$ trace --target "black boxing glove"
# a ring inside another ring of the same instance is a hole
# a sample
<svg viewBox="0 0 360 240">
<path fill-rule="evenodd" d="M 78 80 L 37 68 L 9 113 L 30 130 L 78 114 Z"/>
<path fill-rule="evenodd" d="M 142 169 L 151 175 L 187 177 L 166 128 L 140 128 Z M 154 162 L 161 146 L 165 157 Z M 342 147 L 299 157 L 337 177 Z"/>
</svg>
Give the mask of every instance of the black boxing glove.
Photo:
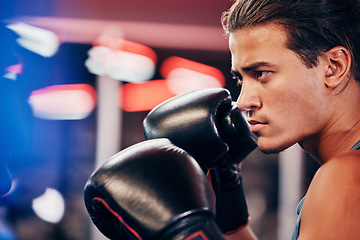
<svg viewBox="0 0 360 240">
<path fill-rule="evenodd" d="M 146 117 L 143 124 L 145 139 L 159 138 L 165 137 L 169 139 L 176 145 L 184 149 L 193 156 L 206 173 L 211 167 L 212 170 L 208 173 L 214 188 L 217 200 L 216 205 L 217 221 L 222 231 L 226 233 L 234 231 L 245 225 L 248 221 L 248 214 L 247 207 L 243 190 L 240 171 L 240 162 L 251 152 L 257 147 L 257 143 L 240 111 L 232 101 L 230 93 L 226 89 L 216 88 L 191 92 L 177 96 L 166 101 L 154 108 Z"/>
<path fill-rule="evenodd" d="M 211 186 L 197 163 L 188 153 L 174 145 L 167 139 L 157 139 L 142 142 L 128 148 L 115 155 L 92 174 L 85 187 L 84 194 L 85 205 L 93 222 L 104 235 L 111 239 L 131 240 L 136 239 L 159 240 L 208 239 L 213 240 L 224 239 L 214 219 L 215 197 Z"/>
<path fill-rule="evenodd" d="M 249 130 L 247 124 L 241 115 L 241 111 L 235 107 L 230 94 L 228 90 L 221 88 L 211 88 L 200 90 L 187 93 L 174 97 L 162 103 L 149 112 L 143 122 L 144 133 L 145 139 L 164 138 L 168 138 L 176 145 L 184 149 L 195 158 L 204 171 L 211 167 L 228 152 L 234 152 L 234 161 L 245 158 L 257 145 L 255 139 Z"/>
<path fill-rule="evenodd" d="M 242 182 L 241 168 L 241 164 L 236 163 L 234 164 L 225 159 L 218 163 L 208 171 L 208 176 L 216 195 L 216 220 L 222 232 L 226 234 L 230 234 L 239 230 L 248 224 L 249 218 L 248 210 Z"/>
<path fill-rule="evenodd" d="M 208 171 L 208 175 L 216 195 L 216 220 L 222 232 L 226 234 L 230 234 L 238 231 L 248 224 L 249 220 L 248 210 L 242 182 L 241 167 L 241 163 L 248 154 L 257 147 L 255 139 L 250 132 L 248 126 L 239 109 L 235 107 L 233 108 L 224 120 L 226 122 L 222 126 L 223 132 L 222 136 L 229 147 L 229 151 Z"/>
</svg>

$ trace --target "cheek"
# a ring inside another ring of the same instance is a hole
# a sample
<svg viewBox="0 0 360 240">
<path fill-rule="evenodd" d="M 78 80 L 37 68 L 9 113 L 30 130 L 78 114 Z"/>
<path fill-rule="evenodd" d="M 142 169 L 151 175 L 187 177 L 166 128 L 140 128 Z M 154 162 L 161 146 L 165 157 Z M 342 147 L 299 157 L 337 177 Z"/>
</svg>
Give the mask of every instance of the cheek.
<svg viewBox="0 0 360 240">
<path fill-rule="evenodd" d="M 291 117 L 293 116 L 300 118 L 309 114 L 316 113 L 324 105 L 323 98 L 321 93 L 322 89 L 320 77 L 316 69 L 309 70 L 302 66 L 294 69 L 281 76 L 278 81 L 276 86 L 272 86 L 274 94 L 273 95 L 274 99 L 277 99 L 278 111 L 283 111 Z"/>
<path fill-rule="evenodd" d="M 266 104 L 268 111 L 274 116 L 278 116 L 278 120 L 280 118 L 285 121 L 290 118 L 297 117 L 303 115 L 299 113 L 306 111 L 312 101 L 308 97 L 312 98 L 309 93 L 308 89 L 302 85 L 297 83 L 297 82 L 286 79 L 281 81 L 279 78 L 277 84 L 272 85 L 264 91 L 265 96 L 268 96 L 264 100 L 264 105 Z"/>
<path fill-rule="evenodd" d="M 323 105 L 321 102 L 322 100 L 319 96 L 315 89 L 304 89 L 304 87 L 298 87 L 293 90 L 288 89 L 283 91 L 279 91 L 274 98 L 278 99 L 270 108 L 274 108 L 273 116 L 275 116 L 274 123 L 279 130 L 294 132 L 309 134 L 320 126 L 317 126 L 320 122 L 321 113 L 323 112 Z"/>
</svg>

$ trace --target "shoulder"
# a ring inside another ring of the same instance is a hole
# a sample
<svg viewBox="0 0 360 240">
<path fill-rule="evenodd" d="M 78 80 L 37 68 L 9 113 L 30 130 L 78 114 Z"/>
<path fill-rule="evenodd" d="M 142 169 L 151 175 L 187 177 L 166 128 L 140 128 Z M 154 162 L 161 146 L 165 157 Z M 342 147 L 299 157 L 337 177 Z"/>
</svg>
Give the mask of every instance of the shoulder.
<svg viewBox="0 0 360 240">
<path fill-rule="evenodd" d="M 360 150 L 356 150 L 337 157 L 329 161 L 320 167 L 318 171 L 315 175 L 309 188 L 304 203 L 302 211 L 302 220 L 300 230 L 301 239 L 357 239 L 360 235 L 360 214 L 359 216 L 360 208 Z"/>
<path fill-rule="evenodd" d="M 329 191 L 334 192 L 335 188 L 340 188 L 336 190 L 341 192 L 345 192 L 351 188 L 352 195 L 356 194 L 352 191 L 359 188 L 360 188 L 360 150 L 355 150 L 336 157 L 330 160 L 321 166 L 315 175 L 308 190 L 308 194 L 312 194 L 317 195 L 317 193 L 322 193 L 325 191 Z"/>
<path fill-rule="evenodd" d="M 330 160 L 319 168 L 319 170 L 314 177 L 314 185 L 317 181 L 328 180 L 333 180 L 330 177 L 342 176 L 342 178 L 336 180 L 342 181 L 351 180 L 356 180 L 356 179 L 360 180 L 360 150 L 355 150 L 336 157 Z M 355 177 L 355 179 L 349 178 L 350 176 Z"/>
</svg>

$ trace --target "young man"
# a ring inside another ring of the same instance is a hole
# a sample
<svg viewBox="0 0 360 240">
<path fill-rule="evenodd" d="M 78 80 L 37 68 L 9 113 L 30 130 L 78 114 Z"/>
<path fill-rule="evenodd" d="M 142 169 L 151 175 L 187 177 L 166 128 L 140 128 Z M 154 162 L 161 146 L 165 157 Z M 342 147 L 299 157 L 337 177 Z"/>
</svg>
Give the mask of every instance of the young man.
<svg viewBox="0 0 360 240">
<path fill-rule="evenodd" d="M 343 0 L 238 0 L 223 17 L 223 23 L 229 39 L 229 45 L 232 56 L 232 72 L 241 87 L 241 92 L 237 102 L 237 107 L 248 112 L 248 120 L 251 125 L 250 130 L 257 136 L 259 148 L 265 153 L 277 153 L 297 143 L 321 164 L 310 185 L 305 197 L 299 206 L 299 219 L 292 239 L 307 240 L 360 239 L 360 151 L 356 150 L 360 139 L 360 58 L 360 15 L 357 1 Z M 227 239 L 257 239 L 247 225 L 239 231 L 227 236 Z"/>
<path fill-rule="evenodd" d="M 277 153 L 297 143 L 322 164 L 298 208 L 299 217 L 292 239 L 305 240 L 360 239 L 360 149 L 360 90 L 360 37 L 359 10 L 357 1 L 346 0 L 238 0 L 223 17 L 224 28 L 228 34 L 230 51 L 232 55 L 232 73 L 242 88 L 236 107 L 248 112 L 251 133 L 257 136 L 257 145 L 265 153 Z M 85 202 L 93 221 L 105 235 L 118 239 L 223 239 L 222 233 L 227 240 L 252 240 L 257 239 L 248 224 L 247 208 L 242 188 L 239 164 L 254 147 L 251 136 L 247 132 L 247 124 L 242 124 L 238 109 L 233 108 L 230 94 L 222 89 L 212 89 L 186 94 L 170 99 L 152 110 L 144 121 L 145 138 L 151 140 L 119 153 L 107 164 L 95 171 L 85 188 Z M 203 180 L 203 174 L 188 174 L 200 166 L 204 172 L 210 173 L 211 184 L 216 201 L 209 197 L 211 191 L 199 192 L 204 194 L 189 194 L 194 186 L 209 190 L 209 182 Z M 175 204 L 174 195 L 182 198 L 194 206 L 193 195 L 206 202 L 197 208 L 184 210 L 182 202 Z M 124 172 L 130 163 L 135 165 L 129 185 L 136 183 L 136 187 L 127 187 L 127 178 Z M 164 215 L 164 209 L 172 209 L 161 226 L 152 222 L 159 222 L 158 216 Z M 171 164 L 166 168 L 161 159 L 167 162 L 181 159 L 175 172 Z M 206 221 L 196 215 L 204 209 L 208 209 Z M 141 197 L 150 189 L 151 201 Z M 160 181 L 157 175 L 172 173 Z M 162 138 L 166 138 L 172 142 L 164 145 Z M 138 164 L 144 160 L 152 166 Z M 185 150 L 190 156 L 179 156 Z M 199 166 L 192 165 L 191 156 Z M 135 207 L 134 201 L 139 202 L 140 207 Z M 173 152 L 177 157 L 165 155 Z M 188 221 L 184 216 L 194 216 Z M 183 176 L 185 181 L 175 180 Z M 191 188 L 184 191 L 183 185 Z M 145 174 L 138 174 L 140 170 Z"/>
</svg>

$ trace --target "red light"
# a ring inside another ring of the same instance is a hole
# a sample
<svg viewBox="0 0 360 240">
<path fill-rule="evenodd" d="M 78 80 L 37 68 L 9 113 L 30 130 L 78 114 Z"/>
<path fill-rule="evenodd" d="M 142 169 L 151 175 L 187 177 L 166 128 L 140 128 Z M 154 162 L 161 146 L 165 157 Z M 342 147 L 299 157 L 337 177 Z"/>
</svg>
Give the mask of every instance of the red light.
<svg viewBox="0 0 360 240">
<path fill-rule="evenodd" d="M 176 74 L 171 77 L 172 72 L 177 69 L 185 69 L 189 70 L 209 76 L 216 78 L 219 82 L 220 85 L 224 86 L 225 84 L 225 78 L 221 71 L 214 67 L 197 62 L 189 60 L 184 58 L 174 56 L 168 58 L 163 62 L 160 70 L 163 77 L 166 78 L 177 78 Z M 178 77 L 182 79 L 182 76 Z"/>
<path fill-rule="evenodd" d="M 92 44 L 95 46 L 88 51 L 89 58 L 85 61 L 85 65 L 91 73 L 98 75 L 106 75 L 114 79 L 127 82 L 142 82 L 150 80 L 154 75 L 155 73 L 157 57 L 155 52 L 150 48 L 144 45 L 121 39 L 116 39 L 105 36 L 101 36 Z"/>
<path fill-rule="evenodd" d="M 170 57 L 164 61 L 160 69 L 162 74 L 165 79 L 161 80 L 156 80 L 135 84 L 129 83 L 124 85 L 120 93 L 120 106 L 126 111 L 132 112 L 137 111 L 145 111 L 150 110 L 162 102 L 176 95 L 195 90 L 214 87 L 224 87 L 225 83 L 225 78 L 221 72 L 221 71 L 213 67 L 193 61 L 178 57 Z"/>
<path fill-rule="evenodd" d="M 96 99 L 97 97 L 95 89 L 91 86 L 87 84 L 71 84 L 67 85 L 56 85 L 33 91 L 29 98 L 29 102 L 32 108 L 34 115 L 39 118 L 59 120 L 62 119 L 82 119 L 88 116 L 96 106 Z"/>
<path fill-rule="evenodd" d="M 105 36 L 101 36 L 94 41 L 93 44 L 94 47 L 98 46 L 102 46 L 107 47 L 115 51 L 123 51 L 132 53 L 136 54 L 141 55 L 150 58 L 155 64 L 157 60 L 157 56 L 154 50 L 151 49 L 151 48 L 141 44 L 131 41 L 123 39 L 114 39 L 110 37 L 103 35 Z"/>
<path fill-rule="evenodd" d="M 165 80 L 155 80 L 151 81 L 145 82 L 138 84 L 129 83 L 123 85 L 120 91 L 120 103 L 119 103 L 123 110 L 130 112 L 141 111 L 146 111 L 151 109 L 162 102 L 174 96 L 176 96 L 168 88 Z"/>
</svg>

